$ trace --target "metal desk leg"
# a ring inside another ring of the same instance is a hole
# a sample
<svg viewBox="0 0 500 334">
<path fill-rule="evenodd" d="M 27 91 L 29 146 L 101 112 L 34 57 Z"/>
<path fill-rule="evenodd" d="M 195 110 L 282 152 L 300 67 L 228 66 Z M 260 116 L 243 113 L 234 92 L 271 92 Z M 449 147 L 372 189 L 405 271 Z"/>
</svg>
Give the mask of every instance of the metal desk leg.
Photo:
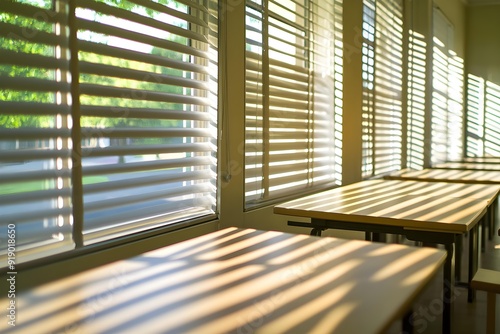
<svg viewBox="0 0 500 334">
<path fill-rule="evenodd" d="M 488 231 L 492 230 L 491 229 L 492 211 L 492 207 L 490 206 L 487 210 L 486 215 L 482 218 L 480 223 L 481 227 L 481 251 L 485 253 L 486 237 L 486 231 L 488 226 Z"/>
<path fill-rule="evenodd" d="M 453 302 L 455 297 L 454 292 L 454 243 L 446 243 L 445 247 L 447 251 L 447 257 L 444 265 L 443 278 L 443 313 L 442 334 L 452 334 L 453 316 L 453 308 L 454 304 Z"/>
<path fill-rule="evenodd" d="M 311 231 L 310 235 L 313 236 L 321 236 L 322 230 L 323 229 L 317 228 L 313 228 Z"/>
<path fill-rule="evenodd" d="M 411 318 L 413 313 L 413 309 L 410 309 L 404 316 L 402 320 L 402 333 L 409 334 L 413 334 L 414 332 L 413 322 Z"/>
<path fill-rule="evenodd" d="M 495 227 L 495 220 L 497 215 L 498 199 L 497 197 L 495 200 L 490 206 L 488 211 L 490 212 L 489 223 L 488 221 L 489 226 L 488 233 L 488 240 L 492 240 L 494 235 Z"/>
<path fill-rule="evenodd" d="M 461 279 L 462 267 L 461 262 L 462 264 L 463 244 L 463 239 L 464 239 L 462 234 L 459 234 L 455 235 L 455 281 L 460 283 Z M 470 236 L 469 234 L 469 238 L 470 240 Z"/>
<path fill-rule="evenodd" d="M 478 224 L 472 228 L 469 232 L 469 256 L 468 263 L 469 261 L 468 268 L 468 302 L 471 303 L 475 300 L 475 290 L 471 288 L 470 284 L 474 276 L 477 271 L 478 265 L 478 258 L 479 254 L 478 247 L 478 238 L 479 238 L 477 229 L 479 228 Z M 481 218 L 486 222 L 488 218 Z M 484 223 L 481 227 L 484 229 Z"/>
</svg>

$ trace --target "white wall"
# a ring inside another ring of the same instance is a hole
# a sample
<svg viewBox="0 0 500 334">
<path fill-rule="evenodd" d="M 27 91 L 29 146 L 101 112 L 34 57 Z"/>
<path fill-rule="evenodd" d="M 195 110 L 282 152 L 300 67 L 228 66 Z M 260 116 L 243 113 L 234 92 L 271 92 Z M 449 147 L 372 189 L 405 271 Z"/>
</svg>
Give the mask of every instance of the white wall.
<svg viewBox="0 0 500 334">
<path fill-rule="evenodd" d="M 466 48 L 466 63 L 468 72 L 477 76 L 481 77 L 500 86 L 500 5 L 486 5 L 484 6 L 472 6 L 467 9 L 467 26 L 466 37 L 467 41 Z"/>
</svg>

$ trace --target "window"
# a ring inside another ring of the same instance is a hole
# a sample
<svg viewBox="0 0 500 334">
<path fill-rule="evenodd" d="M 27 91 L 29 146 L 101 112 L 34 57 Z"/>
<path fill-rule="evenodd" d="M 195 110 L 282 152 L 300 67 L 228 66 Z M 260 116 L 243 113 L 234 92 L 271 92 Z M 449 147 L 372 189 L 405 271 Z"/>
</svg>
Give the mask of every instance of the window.
<svg viewBox="0 0 500 334">
<path fill-rule="evenodd" d="M 246 54 L 245 147 L 245 197 L 247 209 L 290 196 L 341 183 L 341 171 L 342 83 L 342 44 L 341 27 L 342 7 L 341 1 L 309 0 L 246 0 Z"/>
<path fill-rule="evenodd" d="M 467 103 L 467 127 L 466 156 L 476 156 L 480 157 L 487 156 L 500 156 L 500 145 L 498 141 L 500 137 L 500 86 L 475 75 L 469 74 L 468 77 Z"/>
<path fill-rule="evenodd" d="M 462 105 L 463 101 L 463 62 L 456 54 L 453 50 L 454 31 L 453 27 L 438 8 L 434 8 L 433 13 L 433 31 L 432 92 L 432 143 L 431 150 L 432 164 L 461 158 L 463 150 L 463 109 Z"/>
<path fill-rule="evenodd" d="M 386 0 L 382 1 L 364 0 L 363 19 L 363 41 L 362 52 L 363 94 L 362 129 L 363 133 L 362 172 L 362 177 L 368 177 L 400 169 L 402 161 L 402 96 L 403 92 L 402 81 L 402 72 L 403 68 L 402 57 L 403 50 L 402 45 L 403 33 L 402 0 Z"/>
<path fill-rule="evenodd" d="M 73 2 L 54 0 L 19 0 L 0 2 L 0 211 L 3 217 L 0 233 L 4 236 L 8 224 L 16 225 L 17 263 L 158 227 L 214 218 L 216 211 L 217 46 L 217 2 L 213 0 L 190 2 L 171 0 L 116 1 L 112 0 L 77 0 Z"/>
<path fill-rule="evenodd" d="M 414 169 L 422 169 L 425 165 L 425 159 L 424 155 L 425 147 L 425 127 L 426 83 L 426 68 L 427 64 L 425 36 L 412 29 L 409 31 L 408 66 L 408 76 L 407 83 L 408 87 L 407 96 L 407 167 Z"/>
</svg>

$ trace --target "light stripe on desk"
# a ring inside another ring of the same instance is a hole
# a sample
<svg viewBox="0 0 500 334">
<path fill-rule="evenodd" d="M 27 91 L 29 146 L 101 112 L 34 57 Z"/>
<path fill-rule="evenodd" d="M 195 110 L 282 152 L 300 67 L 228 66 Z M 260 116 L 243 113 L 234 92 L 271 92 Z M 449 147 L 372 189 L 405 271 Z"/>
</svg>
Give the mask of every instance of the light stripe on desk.
<svg viewBox="0 0 500 334">
<path fill-rule="evenodd" d="M 404 170 L 393 173 L 384 177 L 387 179 L 414 180 L 450 182 L 471 182 L 489 184 L 500 184 L 500 171 L 463 170 L 445 169 L 429 168 L 431 169 L 415 170 Z"/>
<path fill-rule="evenodd" d="M 18 322 L 12 333 L 39 333 L 68 332 L 120 334 L 131 333 L 330 333 L 382 333 L 407 310 L 416 296 L 436 274 L 445 260 L 445 252 L 438 249 L 379 244 L 356 240 L 348 240 L 230 228 L 88 271 L 19 293 L 18 298 L 19 305 Z M 0 323 L 0 331 L 6 330 L 7 321 Z M 382 299 L 385 307 L 379 307 Z"/>
<path fill-rule="evenodd" d="M 426 189 L 424 184 L 416 181 L 412 182 L 383 180 L 369 180 L 315 194 L 274 206 L 274 213 L 308 218 L 399 226 L 407 228 L 427 228 L 431 230 L 447 231 L 452 233 L 469 231 L 485 213 L 487 208 L 497 196 L 499 190 L 498 186 L 457 184 L 446 183 L 434 185 L 433 189 Z M 445 188 L 446 192 L 462 190 L 444 197 Z M 441 188 L 441 193 L 437 196 L 429 195 Z"/>
</svg>

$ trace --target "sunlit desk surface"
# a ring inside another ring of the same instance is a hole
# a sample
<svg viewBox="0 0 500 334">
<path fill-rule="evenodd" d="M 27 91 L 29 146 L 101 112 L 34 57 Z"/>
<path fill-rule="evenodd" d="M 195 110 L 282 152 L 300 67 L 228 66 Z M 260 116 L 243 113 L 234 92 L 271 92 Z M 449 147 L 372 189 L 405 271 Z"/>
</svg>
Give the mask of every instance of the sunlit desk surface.
<svg viewBox="0 0 500 334">
<path fill-rule="evenodd" d="M 432 168 L 447 169 L 471 170 L 492 171 L 500 171 L 500 163 L 492 163 L 476 162 L 478 163 L 472 162 L 444 162 L 446 163 L 441 163 L 433 165 Z"/>
<path fill-rule="evenodd" d="M 491 163 L 496 164 L 494 163 L 500 164 L 500 157 L 497 157 L 488 156 L 484 157 L 465 157 L 459 160 L 455 161 L 449 161 L 452 162 L 463 162 L 482 163 Z"/>
<path fill-rule="evenodd" d="M 311 235 L 320 235 L 322 230 L 329 229 L 357 230 L 366 232 L 400 234 L 411 240 L 443 244 L 449 253 L 445 264 L 443 290 L 445 294 L 442 300 L 449 300 L 453 289 L 455 276 L 454 259 L 454 245 L 458 236 L 469 231 L 471 250 L 469 254 L 469 282 L 477 268 L 477 225 L 485 214 L 494 192 L 483 187 L 484 194 L 467 195 L 467 185 L 454 185 L 450 183 L 435 184 L 429 183 L 427 189 L 425 183 L 387 180 L 368 180 L 318 193 L 274 206 L 274 213 L 291 216 L 310 218 L 310 223 L 289 221 L 288 225 L 312 228 Z M 444 303 L 443 322 L 443 332 L 449 333 L 451 329 L 452 303 Z M 458 196 L 460 187 L 464 197 Z M 472 185 L 471 189 L 483 188 Z"/>
<path fill-rule="evenodd" d="M 421 170 L 416 170 L 406 169 L 392 173 L 384 177 L 387 179 L 402 180 L 432 181 L 435 182 L 447 182 L 470 183 L 493 184 L 500 184 L 500 171 L 474 170 L 460 170 L 450 169 L 429 168 Z"/>
<path fill-rule="evenodd" d="M 464 183 L 476 184 L 493 185 L 500 187 L 500 168 L 498 171 L 484 170 L 476 170 L 472 169 L 468 170 L 449 169 L 439 168 L 428 168 L 430 169 L 416 170 L 407 169 L 392 173 L 389 175 L 385 176 L 385 179 L 392 180 L 411 180 L 416 181 L 439 182 Z M 498 194 L 489 202 L 488 218 L 489 236 L 490 241 L 494 232 L 494 221 L 496 214 L 496 205 L 491 205 L 497 202 Z M 485 243 L 484 240 L 484 232 L 483 235 L 483 247 Z"/>
<path fill-rule="evenodd" d="M 129 259 L 91 270 L 23 292 L 17 297 L 18 317 L 14 333 L 61 333 L 65 332 L 93 334 L 112 333 L 154 334 L 165 333 L 322 333 L 382 333 L 410 310 L 414 299 L 442 267 L 447 253 L 442 250 L 332 238 L 324 238 L 275 232 L 266 232 L 247 229 L 229 228 L 192 239 Z M 5 318 L 0 324 L 0 332 L 5 333 L 8 327 Z"/>
</svg>

